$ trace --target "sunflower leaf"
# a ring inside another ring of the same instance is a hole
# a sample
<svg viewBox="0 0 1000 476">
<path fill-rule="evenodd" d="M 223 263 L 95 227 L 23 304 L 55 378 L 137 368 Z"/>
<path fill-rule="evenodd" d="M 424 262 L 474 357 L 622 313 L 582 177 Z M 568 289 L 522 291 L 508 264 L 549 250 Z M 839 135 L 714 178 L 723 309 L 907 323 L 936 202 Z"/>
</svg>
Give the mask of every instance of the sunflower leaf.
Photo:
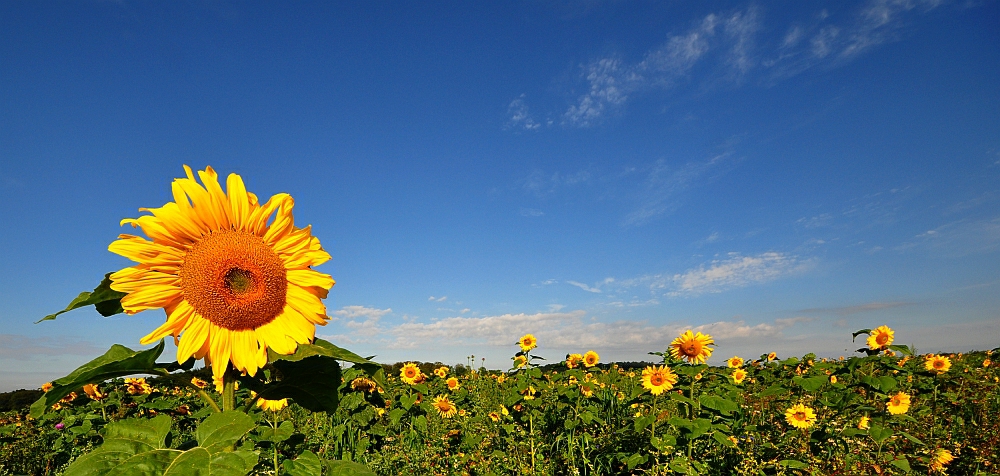
<svg viewBox="0 0 1000 476">
<path fill-rule="evenodd" d="M 268 350 L 269 361 L 273 362 L 281 360 L 288 361 L 299 361 L 312 356 L 321 356 L 330 357 L 341 361 L 350 362 L 362 370 L 372 378 L 383 388 L 387 388 L 382 365 L 362 357 L 346 349 L 341 348 L 323 339 L 316 338 L 312 344 L 300 344 L 294 354 L 284 355 Z"/>
<path fill-rule="evenodd" d="M 852 333 L 852 342 L 856 341 L 855 340 L 858 335 L 865 334 L 870 335 L 872 331 L 872 329 L 862 329 Z"/>
<path fill-rule="evenodd" d="M 105 354 L 81 366 L 68 375 L 52 382 L 53 387 L 33 404 L 30 411 L 32 417 L 38 418 L 55 403 L 65 396 L 80 389 L 83 385 L 102 382 L 108 379 L 138 374 L 145 374 L 164 375 L 172 364 L 157 364 L 156 360 L 164 349 L 164 343 L 162 339 L 159 344 L 153 348 L 141 351 L 135 351 L 118 344 L 113 345 Z"/>
<path fill-rule="evenodd" d="M 317 412 L 322 411 L 331 412 L 335 411 L 339 403 L 339 388 L 341 380 L 341 370 L 336 358 L 320 355 L 315 355 L 299 360 L 279 360 L 272 363 L 282 376 L 281 380 L 264 385 L 259 393 L 262 398 L 273 400 L 291 398 L 299 405 L 311 411 Z"/>
<path fill-rule="evenodd" d="M 120 302 L 127 293 L 112 290 L 110 275 L 113 273 L 107 273 L 102 281 L 93 291 L 87 292 L 82 292 L 66 306 L 66 308 L 53 314 L 47 315 L 35 323 L 39 323 L 48 320 L 54 320 L 58 316 L 69 311 L 90 305 L 94 305 L 97 311 L 103 316 L 107 317 L 124 312 Z"/>
</svg>

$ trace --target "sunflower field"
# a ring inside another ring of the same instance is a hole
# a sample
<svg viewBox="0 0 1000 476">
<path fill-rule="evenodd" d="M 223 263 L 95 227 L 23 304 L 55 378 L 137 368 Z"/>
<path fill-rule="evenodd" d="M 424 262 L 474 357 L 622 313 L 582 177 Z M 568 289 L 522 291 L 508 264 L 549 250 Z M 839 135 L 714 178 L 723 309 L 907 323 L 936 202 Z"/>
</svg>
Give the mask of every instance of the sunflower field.
<svg viewBox="0 0 1000 476">
<path fill-rule="evenodd" d="M 172 183 L 174 201 L 122 222 L 142 230 L 148 238 L 123 234 L 108 249 L 138 263 L 108 275 L 93 291 L 82 293 L 63 310 L 41 319 L 46 322 L 76 308 L 92 306 L 104 316 L 163 308 L 167 320 L 139 341 L 153 347 L 138 351 L 119 345 L 36 392 L 20 391 L 6 397 L 7 410 L 0 414 L 0 476 L 30 474 L 367 476 L 372 475 L 882 475 L 907 474 L 1000 475 L 1000 367 L 991 351 L 956 354 L 917 354 L 913 348 L 895 343 L 895 331 L 886 326 L 856 331 L 851 340 L 864 339 L 856 357 L 834 359 L 775 355 L 733 356 L 722 367 L 707 364 L 718 349 L 712 336 L 687 330 L 647 363 L 603 363 L 595 350 L 580 349 L 554 364 L 543 365 L 544 344 L 528 333 L 512 344 L 511 368 L 503 371 L 413 362 L 383 365 L 316 337 L 315 330 L 329 320 L 323 303 L 335 280 L 311 268 L 330 259 L 309 227 L 294 226 L 292 197 L 279 193 L 262 204 L 235 173 L 226 178 L 226 192 L 211 167 L 196 173 L 185 166 L 185 176 Z M 160 361 L 167 337 L 177 344 L 176 360 Z"/>
</svg>

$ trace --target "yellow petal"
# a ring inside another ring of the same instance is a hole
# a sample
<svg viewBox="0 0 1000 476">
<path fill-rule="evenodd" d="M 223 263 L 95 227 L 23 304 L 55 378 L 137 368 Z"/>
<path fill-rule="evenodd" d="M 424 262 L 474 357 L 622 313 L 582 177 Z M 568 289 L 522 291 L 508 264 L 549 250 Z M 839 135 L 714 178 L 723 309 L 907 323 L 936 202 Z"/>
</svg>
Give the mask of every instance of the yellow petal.
<svg viewBox="0 0 1000 476">
<path fill-rule="evenodd" d="M 182 363 L 193 357 L 197 359 L 203 357 L 207 351 L 209 342 L 209 334 L 210 322 L 202 317 L 196 315 L 188 321 L 188 325 L 184 330 L 178 346 L 177 355 L 178 362 Z"/>
<path fill-rule="evenodd" d="M 252 207 L 243 182 L 241 177 L 235 173 L 231 173 L 227 178 L 227 192 L 231 214 L 232 225 L 238 230 L 244 230 L 245 223 L 249 220 Z"/>
<path fill-rule="evenodd" d="M 317 287 L 327 289 L 332 288 L 335 283 L 334 279 L 330 275 L 322 273 L 309 269 L 291 269 L 286 271 L 286 277 L 289 282 L 304 288 L 309 287 Z"/>
</svg>

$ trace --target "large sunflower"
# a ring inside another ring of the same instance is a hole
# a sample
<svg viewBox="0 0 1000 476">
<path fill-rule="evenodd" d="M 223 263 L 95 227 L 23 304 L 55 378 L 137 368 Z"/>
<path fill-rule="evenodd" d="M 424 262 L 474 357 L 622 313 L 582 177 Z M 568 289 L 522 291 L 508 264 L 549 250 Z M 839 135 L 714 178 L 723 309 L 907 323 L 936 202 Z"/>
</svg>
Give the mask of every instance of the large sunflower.
<svg viewBox="0 0 1000 476">
<path fill-rule="evenodd" d="M 443 395 L 436 397 L 431 405 L 436 408 L 440 416 L 444 418 L 450 418 L 457 414 L 457 407 L 450 401 L 448 397 Z"/>
<path fill-rule="evenodd" d="M 788 423 L 796 428 L 807 429 L 814 425 L 817 419 L 816 415 L 813 409 L 803 404 L 799 403 L 787 409 L 785 413 L 785 418 Z"/>
<path fill-rule="evenodd" d="M 926 357 L 925 364 L 925 369 L 932 372 L 940 374 L 948 371 L 951 366 L 951 362 L 948 357 L 941 355 L 930 355 Z"/>
<path fill-rule="evenodd" d="M 642 386 L 650 391 L 654 395 L 658 395 L 668 390 L 672 389 L 674 384 L 678 382 L 678 376 L 672 372 L 670 368 L 666 366 L 658 366 L 653 365 L 645 368 L 642 373 Z"/>
<path fill-rule="evenodd" d="M 894 331 L 887 326 L 883 325 L 873 330 L 870 334 L 866 341 L 866 342 L 870 350 L 884 349 L 891 345 L 894 339 Z"/>
<path fill-rule="evenodd" d="M 709 345 L 714 345 L 714 341 L 710 335 L 703 334 L 699 332 L 695 334 L 688 330 L 673 340 L 670 345 L 670 353 L 677 359 L 685 358 L 690 363 L 705 363 L 707 358 L 711 356 L 713 350 Z"/>
<path fill-rule="evenodd" d="M 911 400 L 908 394 L 901 392 L 899 392 L 892 396 L 887 403 L 887 410 L 894 415 L 905 414 L 908 410 L 911 404 Z"/>
<path fill-rule="evenodd" d="M 267 361 L 267 349 L 286 355 L 294 353 L 298 345 L 313 341 L 316 325 L 325 325 L 329 318 L 322 300 L 335 283 L 331 276 L 310 269 L 331 259 L 308 227 L 300 228 L 293 226 L 293 199 L 287 194 L 277 194 L 261 205 L 255 195 L 246 191 L 240 175 L 229 174 L 224 192 L 212 167 L 198 172 L 199 184 L 190 167 L 184 166 L 186 177 L 175 179 L 171 186 L 174 200 L 159 208 L 139 208 L 152 214 L 121 221 L 141 229 L 149 239 L 124 234 L 108 246 L 110 251 L 140 263 L 111 274 L 112 289 L 128 294 L 120 301 L 126 313 L 132 314 L 148 309 L 163 308 L 168 316 L 165 323 L 141 339 L 141 344 L 149 344 L 171 334 L 176 340 L 178 362 L 203 358 L 212 365 L 215 381 L 220 382 L 230 361 L 235 369 L 253 376 Z"/>
</svg>

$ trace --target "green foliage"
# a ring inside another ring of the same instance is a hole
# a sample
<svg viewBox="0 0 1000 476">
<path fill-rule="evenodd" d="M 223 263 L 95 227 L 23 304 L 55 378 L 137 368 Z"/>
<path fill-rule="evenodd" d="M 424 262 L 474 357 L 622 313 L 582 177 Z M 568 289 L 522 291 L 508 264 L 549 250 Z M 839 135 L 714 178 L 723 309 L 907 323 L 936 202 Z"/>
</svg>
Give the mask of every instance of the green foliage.
<svg viewBox="0 0 1000 476">
<path fill-rule="evenodd" d="M 103 316 L 107 317 L 124 312 L 120 302 L 126 293 L 115 291 L 110 288 L 111 283 L 110 276 L 113 273 L 107 273 L 102 281 L 93 291 L 87 292 L 82 292 L 74 299 L 62 310 L 44 317 L 35 323 L 49 320 L 53 320 L 62 314 L 78 308 L 94 305 L 96 310 Z"/>
</svg>

